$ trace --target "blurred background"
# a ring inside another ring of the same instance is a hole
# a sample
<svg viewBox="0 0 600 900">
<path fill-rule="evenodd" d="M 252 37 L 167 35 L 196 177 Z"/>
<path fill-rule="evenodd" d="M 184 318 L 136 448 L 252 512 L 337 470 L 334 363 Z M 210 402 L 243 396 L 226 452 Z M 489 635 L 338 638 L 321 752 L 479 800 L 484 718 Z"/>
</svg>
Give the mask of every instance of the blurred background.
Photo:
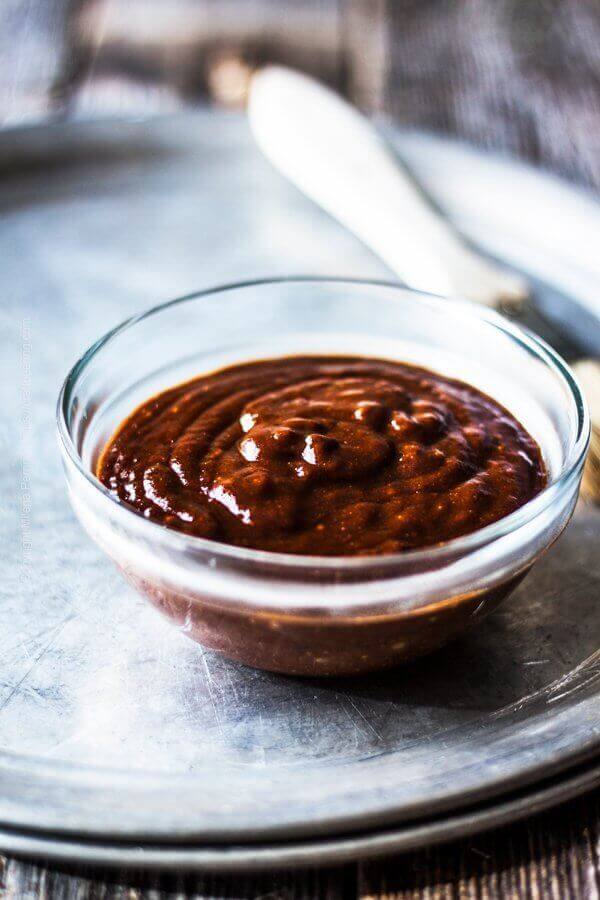
<svg viewBox="0 0 600 900">
<path fill-rule="evenodd" d="M 325 80 L 371 114 L 389 117 L 401 124 L 458 136 L 472 143 L 520 156 L 579 182 L 600 190 L 600 0 L 1 0 L 0 11 L 0 125 L 7 127 L 54 118 L 76 119 L 115 114 L 153 114 L 197 104 L 239 105 L 244 68 L 269 61 L 284 62 Z"/>
</svg>

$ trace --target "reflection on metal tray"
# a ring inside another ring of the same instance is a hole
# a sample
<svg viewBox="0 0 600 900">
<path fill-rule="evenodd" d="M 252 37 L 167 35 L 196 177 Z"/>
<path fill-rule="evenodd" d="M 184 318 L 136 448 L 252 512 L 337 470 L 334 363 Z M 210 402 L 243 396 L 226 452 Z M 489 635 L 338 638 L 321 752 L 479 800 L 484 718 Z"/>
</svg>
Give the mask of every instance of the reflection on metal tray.
<svg viewBox="0 0 600 900">
<path fill-rule="evenodd" d="M 130 591 L 76 524 L 65 495 L 54 433 L 54 401 L 68 366 L 95 337 L 142 307 L 210 284 L 263 275 L 302 273 L 386 277 L 386 271 L 365 249 L 276 175 L 254 149 L 243 121 L 233 115 L 209 113 L 147 122 L 125 122 L 14 131 L 0 142 L 0 260 L 5 281 L 0 315 L 6 336 L 0 434 L 3 447 L 0 619 L 0 821 L 6 829 L 37 829 L 60 836 L 77 833 L 89 839 L 230 844 L 272 839 L 313 838 L 438 816 L 527 785 L 592 757 L 600 747 L 600 558 L 600 512 L 582 507 L 563 537 L 502 609 L 469 636 L 425 660 L 399 670 L 358 679 L 327 681 L 297 680 L 245 669 L 204 651 L 176 632 Z M 437 199 L 472 237 L 483 236 L 486 250 L 521 266 L 536 282 L 536 295 L 554 316 L 565 316 L 573 336 L 595 337 L 588 327 L 600 266 L 577 236 L 582 229 L 600 225 L 600 209 L 592 200 L 546 177 L 439 140 L 415 135 L 397 138 L 398 147 Z M 465 178 L 481 187 L 478 204 L 459 190 Z M 510 205 L 490 200 L 510 194 Z"/>
</svg>

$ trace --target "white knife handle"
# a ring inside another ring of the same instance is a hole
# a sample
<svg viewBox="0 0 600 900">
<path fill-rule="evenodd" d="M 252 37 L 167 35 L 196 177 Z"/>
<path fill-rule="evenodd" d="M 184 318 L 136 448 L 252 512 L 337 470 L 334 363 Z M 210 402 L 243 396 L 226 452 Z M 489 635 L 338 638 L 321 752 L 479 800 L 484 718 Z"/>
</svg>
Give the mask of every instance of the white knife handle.
<svg viewBox="0 0 600 900">
<path fill-rule="evenodd" d="M 288 69 L 274 66 L 259 70 L 251 79 L 248 98 L 248 115 L 253 133 L 263 152 L 281 172 L 364 242 L 409 286 L 438 294 L 460 296 L 490 305 L 506 301 L 514 305 L 529 294 L 525 281 L 489 262 L 468 246 L 428 202 L 409 174 L 368 121 L 352 107 L 331 91 L 306 76 Z"/>
</svg>

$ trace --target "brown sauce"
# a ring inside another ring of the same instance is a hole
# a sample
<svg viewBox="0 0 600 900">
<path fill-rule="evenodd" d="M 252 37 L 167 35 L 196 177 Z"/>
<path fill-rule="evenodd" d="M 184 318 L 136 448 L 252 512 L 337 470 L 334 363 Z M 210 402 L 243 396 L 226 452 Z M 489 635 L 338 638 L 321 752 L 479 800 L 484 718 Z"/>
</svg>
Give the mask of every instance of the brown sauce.
<svg viewBox="0 0 600 900">
<path fill-rule="evenodd" d="M 474 531 L 511 513 L 538 493 L 548 481 L 538 444 L 507 410 L 472 386 L 411 365 L 358 357 L 292 357 L 240 364 L 178 385 L 148 400 L 124 421 L 103 451 L 96 474 L 114 496 L 149 519 L 185 533 L 243 547 L 297 554 L 356 556 L 392 553 L 431 546 Z"/>
</svg>

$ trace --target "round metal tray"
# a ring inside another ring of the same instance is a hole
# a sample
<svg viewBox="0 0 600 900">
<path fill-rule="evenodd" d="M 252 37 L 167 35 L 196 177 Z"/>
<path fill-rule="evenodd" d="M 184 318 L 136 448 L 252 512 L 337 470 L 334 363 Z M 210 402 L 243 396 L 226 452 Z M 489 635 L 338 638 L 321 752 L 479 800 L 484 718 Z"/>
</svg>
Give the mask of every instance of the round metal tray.
<svg viewBox="0 0 600 900">
<path fill-rule="evenodd" d="M 30 856 L 43 856 L 47 860 L 82 864 L 131 866 L 139 869 L 182 870 L 216 870 L 227 872 L 338 864 L 412 850 L 456 839 L 533 815 L 600 785 L 600 767 L 596 765 L 578 770 L 569 775 L 493 804 L 483 804 L 477 808 L 403 826 L 326 838 L 315 841 L 293 841 L 269 844 L 189 845 L 136 844 L 87 840 L 81 837 L 61 838 L 49 834 L 0 829 L 0 845 L 5 852 Z"/>
<path fill-rule="evenodd" d="M 285 678 L 244 668 L 204 651 L 174 630 L 131 591 L 77 525 L 67 502 L 54 435 L 54 402 L 69 364 L 101 333 L 144 306 L 216 283 L 280 273 L 388 277 L 386 270 L 358 243 L 281 179 L 256 152 L 241 117 L 208 113 L 144 122 L 109 122 L 13 131 L 0 137 L 0 250 L 4 287 L 1 309 L 5 342 L 0 430 L 5 464 L 0 475 L 2 582 L 0 592 L 0 846 L 15 850 L 15 834 L 35 849 L 90 847 L 94 841 L 105 859 L 131 859 L 126 840 L 166 848 L 216 847 L 223 860 L 250 843 L 303 841 L 303 854 L 318 856 L 337 834 L 392 826 L 429 842 L 436 828 L 407 822 L 474 821 L 465 808 L 498 809 L 495 799 L 590 760 L 600 747 L 600 603 L 600 512 L 581 507 L 567 531 L 505 606 L 469 636 L 427 659 L 395 671 L 362 678 L 322 681 Z M 600 207 L 584 194 L 521 166 L 422 135 L 397 135 L 397 147 L 438 201 L 471 238 L 529 274 L 541 306 L 590 347 L 598 348 L 594 311 L 600 267 L 588 236 L 600 226 Z M 562 798 L 582 782 L 573 778 L 557 789 Z"/>
</svg>

